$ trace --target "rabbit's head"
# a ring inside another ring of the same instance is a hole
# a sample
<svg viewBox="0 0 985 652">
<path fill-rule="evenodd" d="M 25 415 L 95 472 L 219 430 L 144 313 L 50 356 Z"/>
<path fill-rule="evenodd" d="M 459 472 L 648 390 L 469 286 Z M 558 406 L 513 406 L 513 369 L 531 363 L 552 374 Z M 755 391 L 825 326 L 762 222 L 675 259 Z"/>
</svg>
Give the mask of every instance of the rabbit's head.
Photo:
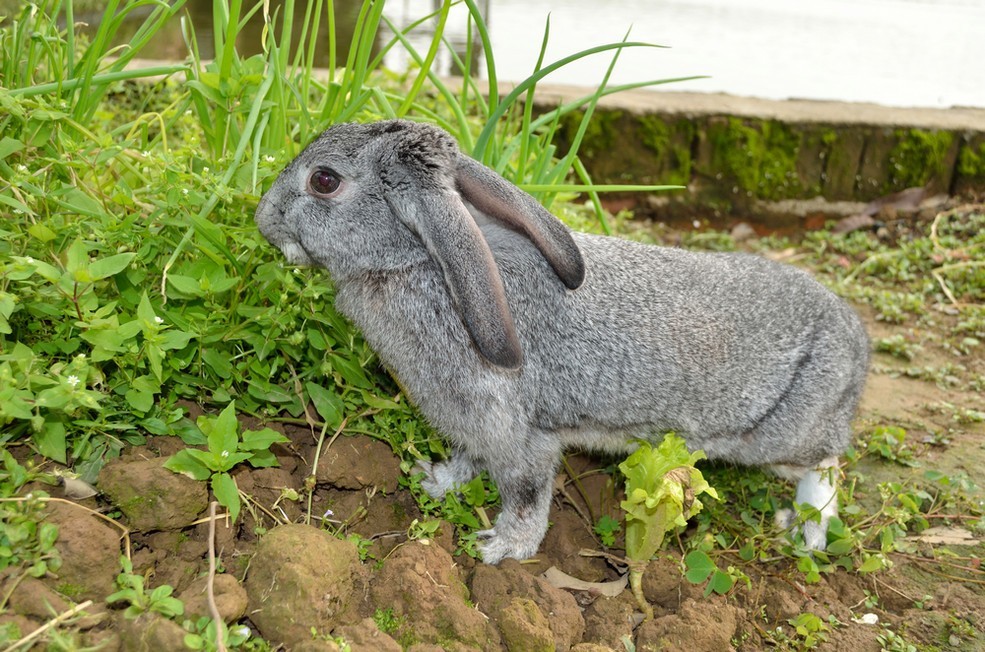
<svg viewBox="0 0 985 652">
<path fill-rule="evenodd" d="M 519 368 L 523 358 L 498 269 L 489 247 L 466 204 L 529 239 L 541 252 L 566 287 L 575 289 L 584 281 L 584 261 L 568 229 L 536 201 L 490 169 L 461 153 L 451 135 L 437 127 L 399 120 L 392 120 L 363 125 L 347 123 L 330 127 L 289 164 L 257 207 L 256 222 L 261 232 L 292 264 L 325 266 L 337 283 L 354 282 L 371 275 L 394 273 L 432 260 L 440 269 L 454 305 L 478 350 L 489 362 L 504 368 Z"/>
</svg>

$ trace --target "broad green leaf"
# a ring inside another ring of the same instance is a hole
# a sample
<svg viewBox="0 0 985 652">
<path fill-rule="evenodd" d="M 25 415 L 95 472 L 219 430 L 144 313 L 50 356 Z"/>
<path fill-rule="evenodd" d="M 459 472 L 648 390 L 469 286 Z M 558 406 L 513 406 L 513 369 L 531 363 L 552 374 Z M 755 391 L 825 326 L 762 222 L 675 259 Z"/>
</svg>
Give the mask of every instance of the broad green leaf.
<svg viewBox="0 0 985 652">
<path fill-rule="evenodd" d="M 146 413 L 150 411 L 154 404 L 154 394 L 144 391 L 137 390 L 130 388 L 125 394 L 125 398 L 128 404 L 140 413 Z"/>
<path fill-rule="evenodd" d="M 230 470 L 239 464 L 249 459 L 253 454 L 249 452 L 233 452 L 223 451 L 217 455 L 217 469 L 224 472 Z"/>
<path fill-rule="evenodd" d="M 280 433 L 270 428 L 265 428 L 257 431 L 245 430 L 242 434 L 242 442 L 240 446 L 241 449 L 254 451 L 261 450 L 267 450 L 274 443 L 285 443 L 289 441 L 287 437 Z"/>
<path fill-rule="evenodd" d="M 56 238 L 57 234 L 52 229 L 41 223 L 35 223 L 28 229 L 28 233 L 34 238 L 43 243 L 47 244 Z"/>
<path fill-rule="evenodd" d="M 212 471 L 190 454 L 191 449 L 183 449 L 166 460 L 163 466 L 171 471 L 179 473 L 200 481 L 208 479 L 212 475 Z"/>
<path fill-rule="evenodd" d="M 159 382 L 163 382 L 163 363 L 164 355 L 162 350 L 157 346 L 148 344 L 144 350 L 152 372 Z"/>
<path fill-rule="evenodd" d="M 334 355 L 330 357 L 330 364 L 342 377 L 346 382 L 354 386 L 369 389 L 374 388 L 374 384 L 368 379 L 363 369 L 356 363 L 352 360 L 338 355 Z"/>
<path fill-rule="evenodd" d="M 872 555 L 866 559 L 857 569 L 859 573 L 868 573 L 877 571 L 885 568 L 885 563 L 883 558 L 878 555 Z"/>
<path fill-rule="evenodd" d="M 142 293 L 141 298 L 138 304 L 137 312 L 137 316 L 141 323 L 141 327 L 145 334 L 156 332 L 159 328 L 158 318 L 145 291 Z"/>
<path fill-rule="evenodd" d="M 201 354 L 204 362 L 219 376 L 224 379 L 228 379 L 232 375 L 233 367 L 227 356 L 222 353 L 218 349 L 209 347 L 204 349 Z"/>
<path fill-rule="evenodd" d="M 211 489 L 218 502 L 229 509 L 233 522 L 237 519 L 240 509 L 240 500 L 237 486 L 234 479 L 227 473 L 216 473 L 211 480 Z"/>
<path fill-rule="evenodd" d="M 0 140 L 0 160 L 5 159 L 11 155 L 22 150 L 24 147 L 24 143 L 7 135 Z"/>
<path fill-rule="evenodd" d="M 193 297 L 202 297 L 206 294 L 202 288 L 199 280 L 189 276 L 174 274 L 170 274 L 167 278 L 168 284 L 173 287 L 181 293 Z"/>
<path fill-rule="evenodd" d="M 344 406 L 341 399 L 333 392 L 316 383 L 310 382 L 306 382 L 305 387 L 312 402 L 324 421 L 333 429 L 338 428 L 343 418 Z"/>
<path fill-rule="evenodd" d="M 231 402 L 212 422 L 212 428 L 208 435 L 208 448 L 214 454 L 218 455 L 223 452 L 232 453 L 237 450 L 239 441 L 238 433 L 239 425 L 236 417 L 235 402 Z"/>
<path fill-rule="evenodd" d="M 46 421 L 41 431 L 34 434 L 33 439 L 38 448 L 38 452 L 42 455 L 63 464 L 67 463 L 66 429 L 63 423 L 55 421 Z"/>
<path fill-rule="evenodd" d="M 688 554 L 685 558 L 685 564 L 687 568 L 685 576 L 688 581 L 694 584 L 700 584 L 707 580 L 717 569 L 717 567 L 711 558 L 704 551 L 696 550 Z"/>
<path fill-rule="evenodd" d="M 256 468 L 265 468 L 277 466 L 279 465 L 277 458 L 270 450 L 257 450 L 251 455 L 248 460 L 251 465 Z"/>
<path fill-rule="evenodd" d="M 194 336 L 193 334 L 177 330 L 168 330 L 162 334 L 161 339 L 160 346 L 162 350 L 174 350 L 184 348 Z"/>
<path fill-rule="evenodd" d="M 62 277 L 62 272 L 57 268 L 45 262 L 26 257 L 12 257 L 15 262 L 25 265 L 31 272 L 39 275 L 51 283 L 55 283 Z M 12 273 L 8 273 L 9 276 L 14 277 Z"/>
<path fill-rule="evenodd" d="M 716 569 L 713 574 L 706 590 L 706 595 L 712 591 L 721 595 L 727 594 L 734 584 L 734 579 L 726 572 Z"/>
<path fill-rule="evenodd" d="M 96 260 L 89 264 L 89 272 L 93 280 L 98 280 L 110 277 L 124 270 L 136 256 L 136 253 L 123 253 Z"/>
</svg>

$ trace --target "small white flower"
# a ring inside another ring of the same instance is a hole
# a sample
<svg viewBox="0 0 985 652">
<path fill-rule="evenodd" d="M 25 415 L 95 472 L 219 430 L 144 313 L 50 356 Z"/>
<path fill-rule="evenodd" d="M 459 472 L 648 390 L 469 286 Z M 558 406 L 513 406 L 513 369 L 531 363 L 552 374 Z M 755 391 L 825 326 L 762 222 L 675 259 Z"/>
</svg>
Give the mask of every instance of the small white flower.
<svg viewBox="0 0 985 652">
<path fill-rule="evenodd" d="M 210 172 L 210 168 L 207 166 L 205 167 L 203 167 L 203 174 L 206 174 Z"/>
<path fill-rule="evenodd" d="M 69 375 L 66 380 L 67 384 L 74 388 L 80 383 L 80 379 L 75 375 Z"/>
<path fill-rule="evenodd" d="M 189 194 L 189 190 L 187 188 L 183 188 L 185 189 L 182 189 L 182 194 L 183 196 L 187 196 Z"/>
<path fill-rule="evenodd" d="M 270 155 L 265 155 L 264 158 L 265 162 L 271 163 L 275 162 L 276 158 Z"/>
<path fill-rule="evenodd" d="M 85 360 L 86 356 L 86 354 L 84 353 L 79 353 L 78 355 L 77 353 L 76 359 L 82 361 L 80 360 Z"/>
<path fill-rule="evenodd" d="M 16 168 L 18 172 L 23 173 L 27 173 L 28 169 L 25 165 L 21 164 L 17 164 Z"/>
<path fill-rule="evenodd" d="M 334 516 L 334 512 L 330 509 L 326 509 L 322 517 L 324 519 Z"/>
<path fill-rule="evenodd" d="M 162 318 L 159 316 L 155 316 L 154 321 L 158 324 L 163 324 L 164 322 L 163 318 Z"/>
<path fill-rule="evenodd" d="M 36 261 L 31 256 L 27 256 L 25 259 L 28 264 L 32 264 Z"/>
</svg>

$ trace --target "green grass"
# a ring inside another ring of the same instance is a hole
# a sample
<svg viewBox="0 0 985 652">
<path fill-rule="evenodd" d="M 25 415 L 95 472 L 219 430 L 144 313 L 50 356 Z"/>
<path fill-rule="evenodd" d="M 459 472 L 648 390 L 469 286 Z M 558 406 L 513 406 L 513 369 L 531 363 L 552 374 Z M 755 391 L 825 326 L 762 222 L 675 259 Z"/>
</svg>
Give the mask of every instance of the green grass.
<svg viewBox="0 0 985 652">
<path fill-rule="evenodd" d="M 167 20 L 175 20 L 183 6 L 117 0 L 107 5 L 104 19 L 89 37 L 76 32 L 72 1 L 49 0 L 0 22 L 0 208 L 6 218 L 0 225 L 0 357 L 2 442 L 27 446 L 93 480 L 102 464 L 129 444 L 140 444 L 147 433 L 197 436 L 176 402 L 189 399 L 218 409 L 235 399 L 241 413 L 300 420 L 313 383 L 327 388 L 346 415 L 360 415 L 396 392 L 357 333 L 333 311 L 331 283 L 318 271 L 283 269 L 275 252 L 258 236 L 251 218 L 256 199 L 281 169 L 316 134 L 334 122 L 400 117 L 434 122 L 450 130 L 464 147 L 549 203 L 560 193 L 599 192 L 578 162 L 576 146 L 560 159 L 552 143 L 560 117 L 577 109 L 588 119 L 599 97 L 614 90 L 601 85 L 584 99 L 535 116 L 531 105 L 537 82 L 553 69 L 584 56 L 611 55 L 613 66 L 624 47 L 649 47 L 632 41 L 603 45 L 536 68 L 512 93 L 500 94 L 485 25 L 471 0 L 469 23 L 481 37 L 469 47 L 483 47 L 489 89 L 482 90 L 468 64 L 473 54 L 455 61 L 464 82 L 453 90 L 430 70 L 438 51 L 449 46 L 442 35 L 451 4 L 446 2 L 435 12 L 436 33 L 426 53 L 414 51 L 407 36 L 424 21 L 401 30 L 387 23 L 381 3 L 364 3 L 358 15 L 351 49 L 331 55 L 342 67 L 319 72 L 313 65 L 319 28 L 337 29 L 333 2 L 286 3 L 271 15 L 263 3 L 215 2 L 211 37 L 215 59 L 202 60 L 194 25 L 181 16 L 189 56 L 181 62 L 138 71 L 126 67 Z M 234 43 L 247 18 L 258 15 L 266 22 L 262 55 L 241 56 Z M 417 66 L 398 74 L 381 69 L 385 52 L 405 47 Z M 142 6 L 150 9 L 126 46 L 112 47 L 115 31 Z M 422 446 L 441 447 L 432 437 L 416 444 L 396 437 L 394 447 L 412 455 Z M 415 420 L 402 404 L 390 415 L 376 413 L 375 422 Z M 385 25 L 394 33 L 376 53 L 373 47 Z M 287 17 L 304 11 L 299 28 Z"/>
</svg>

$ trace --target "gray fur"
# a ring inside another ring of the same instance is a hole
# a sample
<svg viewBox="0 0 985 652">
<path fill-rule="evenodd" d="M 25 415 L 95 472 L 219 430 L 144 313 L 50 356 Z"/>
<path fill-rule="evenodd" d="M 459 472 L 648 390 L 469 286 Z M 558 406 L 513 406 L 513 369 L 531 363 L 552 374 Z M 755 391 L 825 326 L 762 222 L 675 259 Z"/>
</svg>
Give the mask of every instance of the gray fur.
<svg viewBox="0 0 985 652">
<path fill-rule="evenodd" d="M 255 217 L 262 233 L 294 263 L 325 266 L 336 284 L 336 304 L 358 327 L 430 423 L 448 438 L 455 453 L 450 461 L 425 465 L 427 490 L 438 496 L 486 468 L 499 486 L 504 508 L 481 548 L 486 562 L 534 556 L 546 530 L 553 478 L 562 452 L 569 447 L 624 451 L 634 437 L 655 438 L 672 429 L 713 459 L 772 467 L 801 482 L 797 496 L 823 497 L 823 523 L 804 529 L 810 546 L 823 549 L 826 522 L 837 508 L 816 467 L 830 467 L 850 443 L 852 418 L 865 380 L 869 346 L 861 321 L 848 305 L 800 270 L 750 255 L 696 253 L 571 232 L 529 197 L 488 169 L 459 155 L 450 135 L 429 125 L 389 120 L 369 125 L 340 124 L 329 129 L 290 164 L 262 200 Z M 343 189 L 329 200 L 306 193 L 307 177 L 318 165 L 333 169 L 343 180 Z M 446 232 L 469 246 L 447 245 Z"/>
</svg>

